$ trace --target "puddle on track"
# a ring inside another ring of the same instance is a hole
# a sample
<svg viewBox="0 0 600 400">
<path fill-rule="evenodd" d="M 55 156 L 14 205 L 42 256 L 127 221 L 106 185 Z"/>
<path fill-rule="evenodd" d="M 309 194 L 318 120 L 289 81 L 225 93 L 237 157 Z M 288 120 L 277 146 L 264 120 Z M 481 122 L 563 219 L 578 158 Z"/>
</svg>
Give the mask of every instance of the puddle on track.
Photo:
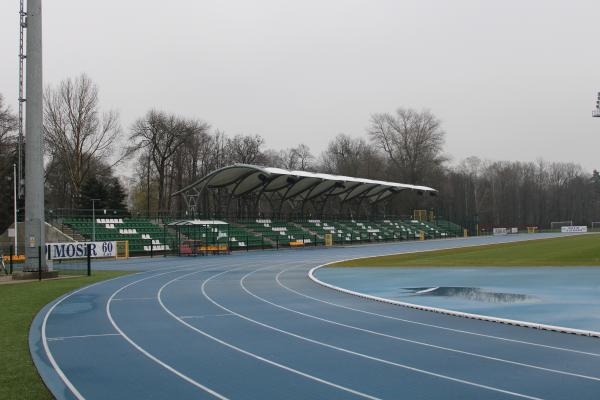
<svg viewBox="0 0 600 400">
<path fill-rule="evenodd" d="M 318 270 L 315 275 L 325 282 L 348 289 L 389 299 L 465 312 L 589 330 L 600 331 L 600 267 L 515 267 L 423 268 L 331 267 Z"/>
</svg>

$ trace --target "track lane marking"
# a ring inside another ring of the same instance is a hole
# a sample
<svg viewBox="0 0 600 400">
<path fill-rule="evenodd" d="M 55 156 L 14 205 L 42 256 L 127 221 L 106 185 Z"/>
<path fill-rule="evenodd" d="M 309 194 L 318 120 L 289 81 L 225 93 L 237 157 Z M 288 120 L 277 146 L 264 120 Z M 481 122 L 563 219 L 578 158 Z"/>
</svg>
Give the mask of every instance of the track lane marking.
<svg viewBox="0 0 600 400">
<path fill-rule="evenodd" d="M 548 345 L 532 342 L 492 335 L 446 327 L 439 325 L 432 324 L 386 315 L 359 309 L 320 299 L 298 291 L 287 286 L 281 282 L 280 277 L 282 275 L 286 272 L 292 270 L 293 268 L 283 270 L 277 274 L 276 279 L 277 283 L 283 288 L 299 295 L 303 297 L 334 306 L 383 318 L 395 320 L 411 324 L 449 331 L 457 333 L 465 334 L 497 340 L 510 342 L 562 351 L 570 352 L 595 357 L 600 357 L 600 354 L 596 353 L 579 350 Z"/>
<path fill-rule="evenodd" d="M 108 279 L 82 287 L 64 295 L 55 300 L 55 302 L 46 312 L 43 319 L 41 329 L 41 335 L 42 347 L 50 364 L 60 379 L 77 400 L 85 400 L 85 398 L 68 378 L 56 361 L 49 346 L 46 331 L 49 318 L 56 307 L 69 298 L 81 292 L 97 286 L 112 282 L 116 280 L 131 278 L 140 275 L 151 274 L 165 270 L 170 271 L 192 266 L 194 264 L 188 263 L 183 263 L 179 265 L 176 264 L 171 266 L 138 272 L 132 271 L 131 275 L 124 275 Z"/>
<path fill-rule="evenodd" d="M 139 301 L 150 300 L 154 300 L 154 298 L 152 297 L 133 297 L 131 298 L 116 298 L 112 300 L 115 301 Z"/>
<path fill-rule="evenodd" d="M 50 341 L 59 341 L 71 339 L 90 338 L 98 337 L 115 336 L 120 336 L 120 334 L 116 333 L 106 333 L 102 334 L 98 334 L 80 335 L 71 336 L 55 337 L 48 337 L 47 340 Z"/>
<path fill-rule="evenodd" d="M 180 318 L 167 307 L 164 304 L 162 298 L 162 291 L 168 286 L 177 281 L 182 281 L 185 277 L 190 276 L 196 273 L 196 272 L 171 280 L 160 288 L 157 294 L 157 298 L 159 303 L 166 313 L 182 324 L 196 332 L 222 345 L 263 362 L 276 367 L 301 376 L 319 383 L 341 390 L 351 394 L 371 400 L 381 400 L 380 398 L 337 384 L 295 369 L 266 358 L 259 355 L 243 349 L 216 337 L 188 323 Z"/>
<path fill-rule="evenodd" d="M 109 282 L 126 277 L 127 276 L 120 276 L 83 287 L 65 295 L 57 300 L 46 313 L 43 320 L 41 330 L 42 345 L 45 353 L 51 365 L 61 380 L 77 400 L 85 400 L 85 398 L 73 384 L 62 370 L 56 361 L 49 347 L 46 332 L 47 322 L 51 314 L 57 306 L 67 299 L 76 294 L 93 287 Z"/>
<path fill-rule="evenodd" d="M 240 286 L 246 293 L 259 300 L 278 308 L 310 318 L 334 325 L 374 335 L 430 348 L 484 359 L 543 371 L 596 381 L 600 381 L 600 378 L 571 372 L 542 367 L 510 360 L 500 358 L 461 350 L 437 345 L 425 342 L 410 339 L 380 332 L 334 321 L 292 309 L 275 303 L 263 298 L 248 290 L 244 283 L 247 278 L 257 272 L 272 267 L 266 267 L 258 270 L 252 271 L 243 276 L 240 280 Z"/>
<path fill-rule="evenodd" d="M 204 297 L 205 297 L 214 304 L 227 312 L 233 313 L 240 318 L 250 322 L 289 336 L 311 343 L 338 351 L 374 361 L 408 370 L 414 372 L 419 373 L 462 384 L 509 395 L 516 397 L 534 400 L 542 400 L 541 398 L 527 395 L 469 381 L 417 368 L 372 356 L 322 342 L 299 335 L 258 321 L 236 312 L 220 304 L 210 297 L 206 292 L 206 284 L 215 278 L 231 271 L 224 271 L 210 277 L 204 281 L 201 287 L 201 291 Z"/>
<path fill-rule="evenodd" d="M 111 324 L 128 343 L 148 358 L 187 382 L 213 396 L 221 400 L 229 400 L 228 398 L 200 383 L 172 367 L 168 364 L 162 361 L 144 349 L 123 332 L 113 319 L 110 309 L 111 302 L 114 297 L 123 290 L 133 285 L 155 277 L 165 275 L 174 272 L 181 272 L 181 270 L 176 270 L 158 274 L 135 281 L 121 287 L 110 296 L 105 307 L 106 314 Z M 195 271 L 194 273 L 203 272 L 201 271 Z"/>
<path fill-rule="evenodd" d="M 44 351 L 52 367 L 59 377 L 76 398 L 83 399 L 83 396 L 77 390 L 67 377 L 59 366 L 54 358 L 47 342 L 46 333 L 47 322 L 52 313 L 57 306 L 69 297 L 89 288 L 112 281 L 116 279 L 122 279 L 126 277 L 117 277 L 89 285 L 70 293 L 61 298 L 57 299 L 44 316 L 41 329 L 42 333 L 42 343 Z M 153 273 L 160 271 L 171 270 L 184 266 L 182 265 L 172 265 L 167 267 L 133 273 L 133 275 Z M 598 356 L 597 354 L 568 349 L 556 348 L 559 350 L 571 351 L 583 354 Z M 536 345 L 542 347 L 555 348 L 550 346 L 525 342 L 521 343 Z M 496 339 L 503 340 L 521 342 L 515 340 L 497 337 Z M 465 333 L 482 336 L 489 336 L 465 331 Z M 255 257 L 255 259 L 262 260 L 270 255 L 263 257 Z M 382 317 L 396 319 L 395 317 L 380 315 Z M 450 328 L 438 327 L 441 329 L 453 330 Z M 359 246 L 364 248 L 372 245 Z M 333 260 L 335 257 L 325 257 Z M 355 310 L 361 312 L 368 312 L 361 310 Z M 506 241 L 499 241 L 496 243 L 501 243 Z M 512 240 L 505 242 L 514 242 Z M 460 332 L 459 329 L 454 331 Z M 383 245 L 390 245 L 388 244 L 380 244 Z M 418 324 L 418 322 L 412 322 Z"/>
<path fill-rule="evenodd" d="M 227 313 L 223 314 L 213 314 L 199 315 L 195 315 L 179 316 L 179 318 L 184 319 L 201 319 L 214 317 L 218 317 L 233 316 L 233 314 Z"/>
<path fill-rule="evenodd" d="M 452 316 L 485 321 L 505 324 L 515 326 L 532 328 L 542 330 L 547 330 L 556 332 L 569 333 L 585 336 L 591 336 L 600 337 L 600 332 L 556 326 L 519 320 L 515 320 L 479 314 L 470 313 L 428 306 L 424 306 L 416 304 L 398 301 L 354 291 L 333 285 L 325 282 L 313 276 L 315 271 L 329 265 L 342 262 L 360 260 L 372 258 L 377 258 L 383 255 L 370 255 L 334 261 L 322 264 L 312 268 L 308 273 L 308 278 L 320 285 L 337 291 L 367 299 L 424 311 L 439 313 Z M 401 252 L 396 254 L 410 254 L 427 253 L 439 250 L 449 250 L 459 246 L 437 249 L 433 248 L 420 251 L 408 252 Z M 544 239 L 542 238 L 522 239 L 518 237 L 512 242 L 524 242 Z M 559 237 L 585 235 L 590 235 L 587 233 L 570 234 L 557 235 L 554 237 Z M 461 248 L 478 247 L 482 247 L 487 245 L 485 244 L 464 246 Z"/>
<path fill-rule="evenodd" d="M 373 400 L 381 400 L 380 398 L 331 382 L 279 363 L 243 349 L 216 337 L 188 323 L 171 311 L 164 303 L 162 297 L 163 290 L 175 282 L 180 281 L 188 277 L 198 273 L 199 272 L 193 272 L 174 279 L 166 283 L 158 290 L 157 297 L 159 303 L 166 313 L 182 324 L 196 332 L 224 346 L 261 361 L 273 366 L 325 385 L 329 386 L 366 399 Z M 303 261 L 293 261 L 289 264 L 305 262 Z M 235 314 L 229 313 L 226 315 L 235 316 Z M 229 271 L 224 271 L 219 274 L 221 274 Z"/>
</svg>

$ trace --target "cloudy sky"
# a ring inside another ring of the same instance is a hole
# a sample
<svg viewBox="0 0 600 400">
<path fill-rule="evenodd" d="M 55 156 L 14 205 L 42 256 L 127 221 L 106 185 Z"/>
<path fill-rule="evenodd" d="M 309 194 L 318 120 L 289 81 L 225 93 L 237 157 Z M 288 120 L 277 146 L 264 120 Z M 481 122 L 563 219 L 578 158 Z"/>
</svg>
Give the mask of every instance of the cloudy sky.
<svg viewBox="0 0 600 400">
<path fill-rule="evenodd" d="M 600 88 L 600 1 L 596 0 L 451 0 L 301 0 L 226 0 L 53 0 L 44 2 L 45 84 L 50 84 L 86 72 L 99 86 L 103 107 L 119 109 L 125 130 L 151 107 L 202 119 L 229 134 L 261 134 L 272 148 L 286 148 L 304 141 L 318 154 L 335 134 L 364 135 L 371 114 L 403 107 L 428 108 L 441 118 L 447 134 L 447 151 L 455 161 L 473 155 L 489 159 L 572 161 L 581 163 L 586 169 L 600 168 L 600 119 L 590 118 L 596 95 Z M 0 91 L 16 110 L 17 84 L 18 0 L 1 0 L 0 5 Z"/>
</svg>

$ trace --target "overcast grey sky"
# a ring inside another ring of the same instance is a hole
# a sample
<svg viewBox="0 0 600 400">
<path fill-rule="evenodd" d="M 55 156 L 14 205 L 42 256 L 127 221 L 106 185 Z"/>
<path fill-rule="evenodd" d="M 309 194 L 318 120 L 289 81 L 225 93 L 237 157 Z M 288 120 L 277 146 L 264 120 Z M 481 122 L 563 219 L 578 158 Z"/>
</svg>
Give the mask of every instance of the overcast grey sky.
<svg viewBox="0 0 600 400">
<path fill-rule="evenodd" d="M 133 121 L 152 107 L 203 119 L 229 134 L 261 134 L 272 148 L 286 148 L 304 141 L 317 155 L 335 134 L 364 135 L 371 113 L 393 111 L 396 107 L 430 108 L 442 121 L 447 134 L 447 152 L 457 161 L 471 155 L 492 159 L 569 161 L 580 162 L 586 169 L 600 168 L 600 119 L 591 119 L 596 93 L 600 88 L 600 1 L 596 0 L 436 0 L 319 0 L 285 1 L 243 0 L 49 0 L 44 2 L 45 84 L 85 72 L 99 85 L 103 107 L 120 110 L 123 127 L 127 129 Z M 0 91 L 16 110 L 17 82 L 18 0 L 0 0 Z"/>
</svg>

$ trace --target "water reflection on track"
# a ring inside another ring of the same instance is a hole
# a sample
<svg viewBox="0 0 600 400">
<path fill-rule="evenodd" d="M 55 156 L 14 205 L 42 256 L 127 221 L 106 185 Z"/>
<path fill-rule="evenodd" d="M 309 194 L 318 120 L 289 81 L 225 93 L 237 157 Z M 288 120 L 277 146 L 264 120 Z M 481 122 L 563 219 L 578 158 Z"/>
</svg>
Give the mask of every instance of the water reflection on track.
<svg viewBox="0 0 600 400">
<path fill-rule="evenodd" d="M 458 297 L 470 300 L 493 303 L 512 303 L 532 301 L 539 301 L 538 297 L 525 294 L 493 292 L 474 287 L 432 287 L 430 288 L 424 287 L 418 288 L 404 288 L 409 296 L 433 296 L 454 297 Z"/>
</svg>

